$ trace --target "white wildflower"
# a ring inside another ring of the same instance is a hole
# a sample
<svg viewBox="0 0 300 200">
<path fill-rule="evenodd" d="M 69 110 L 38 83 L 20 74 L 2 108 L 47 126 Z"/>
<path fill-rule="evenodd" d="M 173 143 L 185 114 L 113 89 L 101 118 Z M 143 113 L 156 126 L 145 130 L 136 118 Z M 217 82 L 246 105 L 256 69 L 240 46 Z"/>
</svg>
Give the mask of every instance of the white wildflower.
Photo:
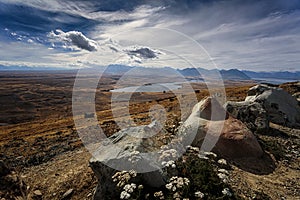
<svg viewBox="0 0 300 200">
<path fill-rule="evenodd" d="M 165 167 L 169 167 L 176 168 L 175 162 L 172 160 L 168 161 L 169 162 L 164 161 L 162 162 L 162 166 Z"/>
<path fill-rule="evenodd" d="M 219 162 L 218 163 L 223 165 L 227 165 L 227 161 L 225 159 L 221 159 L 217 161 Z"/>
<path fill-rule="evenodd" d="M 167 149 L 169 150 L 160 151 L 161 154 L 159 158 L 161 161 L 171 160 L 175 158 L 177 158 L 178 153 L 177 152 L 175 149 Z"/>
<path fill-rule="evenodd" d="M 134 170 L 130 170 L 129 173 L 132 177 L 136 177 L 137 176 L 137 172 Z"/>
<path fill-rule="evenodd" d="M 196 154 L 200 153 L 200 149 L 198 147 L 194 147 L 189 145 L 188 147 L 187 145 L 187 150 L 185 150 L 189 153 L 198 153 Z"/>
<path fill-rule="evenodd" d="M 140 190 L 142 190 L 144 188 L 143 185 L 139 185 L 138 188 Z"/>
<path fill-rule="evenodd" d="M 167 185 L 166 183 L 166 188 L 169 190 L 173 189 L 172 188 L 172 183 L 168 183 Z"/>
<path fill-rule="evenodd" d="M 154 195 L 154 197 L 156 197 L 160 199 L 164 199 L 164 195 L 162 191 L 158 191 L 160 192 L 155 192 Z"/>
<path fill-rule="evenodd" d="M 132 193 L 136 187 L 136 184 L 132 183 L 130 184 L 126 184 L 123 189 L 125 189 L 123 190 L 129 193 Z"/>
<path fill-rule="evenodd" d="M 126 191 L 122 191 L 120 195 L 120 199 L 129 199 L 131 195 L 127 192 Z"/>
<path fill-rule="evenodd" d="M 129 156 L 128 161 L 132 162 L 130 163 L 135 163 L 142 159 L 141 155 L 140 157 L 140 152 L 138 151 L 134 151 L 130 153 L 130 158 Z"/>
<path fill-rule="evenodd" d="M 117 185 L 117 187 L 122 187 L 127 183 L 128 183 L 131 178 L 136 177 L 137 174 L 136 171 L 132 170 L 128 171 L 130 172 L 125 171 L 117 172 L 112 176 L 113 182 L 118 182 Z"/>
<path fill-rule="evenodd" d="M 225 174 L 227 174 L 228 176 L 229 172 L 225 169 L 219 169 L 218 172 Z"/>
<path fill-rule="evenodd" d="M 172 190 L 174 192 L 178 189 L 176 188 L 180 189 L 184 187 L 184 186 L 188 186 L 190 182 L 189 179 L 175 176 L 170 179 L 170 183 L 166 184 L 166 187 L 168 190 Z"/>
<path fill-rule="evenodd" d="M 229 189 L 230 188 L 224 188 L 222 191 L 223 194 L 230 197 L 232 196 L 232 194 Z"/>
<path fill-rule="evenodd" d="M 195 197 L 199 198 L 203 198 L 204 196 L 204 194 L 202 192 L 199 191 L 195 192 L 195 195 L 194 193 Z"/>
<path fill-rule="evenodd" d="M 215 153 L 211 152 L 205 152 L 204 150 L 203 154 L 207 156 L 212 156 L 216 158 L 217 156 Z"/>
<path fill-rule="evenodd" d="M 173 198 L 176 199 L 178 198 L 179 200 L 181 196 L 179 192 L 177 192 L 173 194 Z"/>
<path fill-rule="evenodd" d="M 217 174 L 220 179 L 225 183 L 227 182 L 228 175 L 227 177 L 227 175 L 222 173 L 219 173 Z"/>
<path fill-rule="evenodd" d="M 175 187 L 177 186 L 173 186 L 172 189 L 173 192 L 175 192 L 177 188 Z"/>
<path fill-rule="evenodd" d="M 198 154 L 198 156 L 201 160 L 202 159 L 208 160 L 209 158 L 202 154 Z"/>
</svg>

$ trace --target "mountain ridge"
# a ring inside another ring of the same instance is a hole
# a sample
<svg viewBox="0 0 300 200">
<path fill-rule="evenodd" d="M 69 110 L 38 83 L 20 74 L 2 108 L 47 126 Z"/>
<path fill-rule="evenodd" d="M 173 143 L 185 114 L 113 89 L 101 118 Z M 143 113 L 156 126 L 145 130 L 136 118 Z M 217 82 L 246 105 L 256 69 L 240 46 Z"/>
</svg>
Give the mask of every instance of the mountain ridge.
<svg viewBox="0 0 300 200">
<path fill-rule="evenodd" d="M 105 69 L 105 73 L 115 75 L 122 75 L 134 68 L 138 69 L 140 73 L 147 73 L 156 72 L 156 73 L 160 71 L 165 73 L 169 71 L 170 72 L 173 70 L 175 74 L 176 72 L 185 77 L 201 77 L 205 76 L 206 77 L 221 78 L 216 76 L 220 75 L 215 71 L 218 71 L 224 80 L 251 80 L 268 78 L 269 79 L 277 79 L 296 80 L 300 80 L 300 71 L 290 72 L 292 71 L 272 71 L 268 72 L 266 71 L 258 72 L 247 70 L 231 69 L 227 70 L 223 69 L 212 69 L 212 70 L 201 68 L 191 68 L 177 69 L 169 67 L 156 68 L 140 67 L 136 67 L 124 65 L 113 64 L 106 67 Z M 58 70 L 56 71 L 65 70 L 76 70 L 74 69 L 59 68 L 47 67 L 39 67 L 17 66 L 8 66 L 0 65 L 0 71 L 49 71 Z"/>
</svg>

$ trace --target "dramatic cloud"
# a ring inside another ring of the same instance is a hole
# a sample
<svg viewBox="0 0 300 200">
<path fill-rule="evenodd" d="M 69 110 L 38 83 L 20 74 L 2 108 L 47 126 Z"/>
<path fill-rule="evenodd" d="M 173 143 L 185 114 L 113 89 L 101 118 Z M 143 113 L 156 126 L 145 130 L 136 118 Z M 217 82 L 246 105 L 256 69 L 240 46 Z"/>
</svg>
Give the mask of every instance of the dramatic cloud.
<svg viewBox="0 0 300 200">
<path fill-rule="evenodd" d="M 93 56 L 99 60 L 121 60 L 125 63 L 129 61 L 156 66 L 157 61 L 162 61 L 161 66 L 170 66 L 184 68 L 187 64 L 183 62 L 179 64 L 179 56 L 192 58 L 200 58 L 191 46 L 187 45 L 185 41 L 176 39 L 172 42 L 167 43 L 169 35 L 139 35 L 139 41 L 143 41 L 142 38 L 155 38 L 163 46 L 172 46 L 174 57 L 158 54 L 155 49 L 162 49 L 146 42 L 126 44 L 122 41 L 135 41 L 136 39 L 125 32 L 147 27 L 153 27 L 158 29 L 170 29 L 179 34 L 184 34 L 203 46 L 212 58 L 219 68 L 232 68 L 247 69 L 259 71 L 272 70 L 299 70 L 300 55 L 300 0 L 228 0 L 224 1 L 214 0 L 201 0 L 197 1 L 189 0 L 180 1 L 176 0 L 133 0 L 129 1 L 117 0 L 100 1 L 96 0 L 67 0 L 63 1 L 55 0 L 0 0 L 0 29 L 6 31 L 0 32 L 0 42 L 8 46 L 14 41 L 15 48 L 18 55 L 9 57 L 17 62 L 27 59 L 28 52 L 22 52 L 17 47 L 22 43 L 30 48 L 34 45 L 33 41 L 40 44 L 39 48 L 52 49 L 56 51 L 56 56 L 39 56 L 41 63 L 62 56 L 60 47 L 75 49 L 83 49 L 88 51 L 79 51 L 84 54 L 98 52 Z M 120 44 L 112 43 L 102 44 L 117 34 L 125 36 L 119 40 Z M 67 55 L 75 52 L 63 50 L 65 54 L 63 60 L 73 62 L 73 57 Z M 204 62 L 197 62 L 197 67 L 207 67 Z M 50 32 L 58 28 L 65 31 Z M 1 55 L 1 61 L 5 61 L 6 57 Z M 134 45 L 139 45 L 140 48 L 134 49 Z M 43 60 L 44 57 L 49 60 Z"/>
<path fill-rule="evenodd" d="M 97 51 L 97 42 L 88 38 L 80 32 L 76 31 L 63 32 L 62 30 L 56 30 L 56 33 L 52 31 L 48 34 L 48 38 L 49 37 L 51 41 L 57 42 L 61 42 L 65 44 L 65 45 L 70 44 L 79 48 L 82 49 L 89 51 Z"/>
<path fill-rule="evenodd" d="M 130 56 L 134 56 L 144 59 L 149 59 L 158 58 L 158 55 L 162 53 L 161 52 L 157 50 L 150 49 L 149 47 L 143 47 L 135 46 L 130 48 L 124 51 Z"/>
</svg>

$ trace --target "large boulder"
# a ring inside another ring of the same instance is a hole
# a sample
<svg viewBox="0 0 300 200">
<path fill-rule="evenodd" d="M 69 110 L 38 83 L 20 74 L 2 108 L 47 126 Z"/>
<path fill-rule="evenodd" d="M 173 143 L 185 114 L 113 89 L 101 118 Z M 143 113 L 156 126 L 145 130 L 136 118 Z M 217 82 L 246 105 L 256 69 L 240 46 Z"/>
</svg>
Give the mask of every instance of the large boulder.
<svg viewBox="0 0 300 200">
<path fill-rule="evenodd" d="M 251 131 L 258 132 L 267 132 L 269 129 L 269 118 L 267 112 L 263 109 L 262 105 L 256 102 L 245 101 L 243 102 L 238 102 L 228 101 L 224 106 L 225 110 L 229 113 L 235 118 L 243 122 Z"/>
<path fill-rule="evenodd" d="M 160 125 L 151 123 L 153 124 L 136 127 L 131 127 L 120 131 L 108 138 L 102 141 L 98 146 L 96 152 L 94 152 L 93 157 L 90 161 L 90 165 L 98 179 L 98 185 L 93 199 L 119 199 L 119 194 L 115 192 L 117 183 L 113 182 L 112 176 L 118 171 L 127 171 L 134 170 L 139 172 L 143 172 L 139 177 L 138 181 L 143 182 L 144 186 L 159 187 L 164 184 L 166 179 L 163 174 L 160 164 L 155 156 L 152 156 L 151 152 L 157 152 L 163 144 L 161 141 L 156 139 L 158 137 L 148 137 L 158 132 L 158 135 L 164 135 L 165 131 Z"/>
<path fill-rule="evenodd" d="M 214 98 L 209 97 L 204 99 L 200 102 L 194 106 L 192 113 L 186 121 L 182 126 L 188 130 L 196 131 L 197 133 L 192 144 L 194 146 L 196 146 L 205 150 L 210 150 L 212 147 L 212 151 L 223 157 L 233 160 L 238 158 L 251 157 L 260 157 L 263 155 L 263 151 L 253 133 L 248 129 L 246 125 L 239 120 L 234 118 L 227 113 L 224 109 Z M 213 107 L 210 105 L 214 105 Z"/>
<path fill-rule="evenodd" d="M 284 124 L 288 126 L 296 127 L 300 127 L 300 108 L 297 101 L 295 97 L 294 97 L 284 90 L 280 88 L 261 84 L 262 85 L 257 85 L 249 89 L 248 95 L 245 100 L 247 102 L 256 102 L 262 105 L 263 108 L 267 111 L 269 118 L 270 122 L 278 124 Z"/>
</svg>

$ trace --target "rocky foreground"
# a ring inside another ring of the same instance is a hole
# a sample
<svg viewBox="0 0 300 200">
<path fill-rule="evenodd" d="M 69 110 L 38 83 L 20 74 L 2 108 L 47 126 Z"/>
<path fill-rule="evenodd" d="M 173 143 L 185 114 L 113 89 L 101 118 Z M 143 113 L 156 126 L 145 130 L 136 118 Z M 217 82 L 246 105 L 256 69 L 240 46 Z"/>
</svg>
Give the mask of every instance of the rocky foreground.
<svg viewBox="0 0 300 200">
<path fill-rule="evenodd" d="M 155 123 L 150 126 L 141 126 L 138 130 L 131 128 L 116 133 L 104 142 L 90 162 L 91 169 L 88 165 L 89 155 L 87 151 L 79 148 L 56 156 L 48 161 L 22 170 L 15 168 L 8 167 L 6 162 L 0 161 L 0 174 L 1 178 L 0 195 L 3 199 L 123 199 L 297 199 L 300 195 L 299 157 L 300 133 L 299 127 L 300 108 L 296 96 L 299 91 L 299 82 L 292 86 L 288 86 L 288 91 L 276 87 L 265 85 L 260 85 L 250 88 L 246 100 L 239 102 L 228 102 L 224 105 L 218 105 L 216 99 L 208 97 L 196 104 L 190 116 L 176 128 L 165 127 L 161 129 L 160 124 Z M 137 173 L 129 168 L 132 163 L 143 166 L 143 162 L 151 163 L 151 166 L 158 169 L 147 173 Z M 132 137 L 132 132 L 136 131 L 142 135 L 157 127 L 162 131 L 154 137 L 147 139 Z M 102 164 L 117 161 L 129 167 L 124 171 L 119 171 Z M 213 149 L 208 149 L 205 138 L 218 138 Z M 211 115 L 211 104 L 215 105 L 218 115 Z M 158 152 L 155 159 L 148 157 L 148 153 L 154 151 Z M 185 138 L 189 139 L 192 134 L 191 145 L 185 145 Z M 225 128 L 218 129 L 221 120 Z M 97 177 L 98 183 L 95 190 L 96 182 L 94 173 Z M 119 148 L 114 148 L 116 144 Z"/>
</svg>

